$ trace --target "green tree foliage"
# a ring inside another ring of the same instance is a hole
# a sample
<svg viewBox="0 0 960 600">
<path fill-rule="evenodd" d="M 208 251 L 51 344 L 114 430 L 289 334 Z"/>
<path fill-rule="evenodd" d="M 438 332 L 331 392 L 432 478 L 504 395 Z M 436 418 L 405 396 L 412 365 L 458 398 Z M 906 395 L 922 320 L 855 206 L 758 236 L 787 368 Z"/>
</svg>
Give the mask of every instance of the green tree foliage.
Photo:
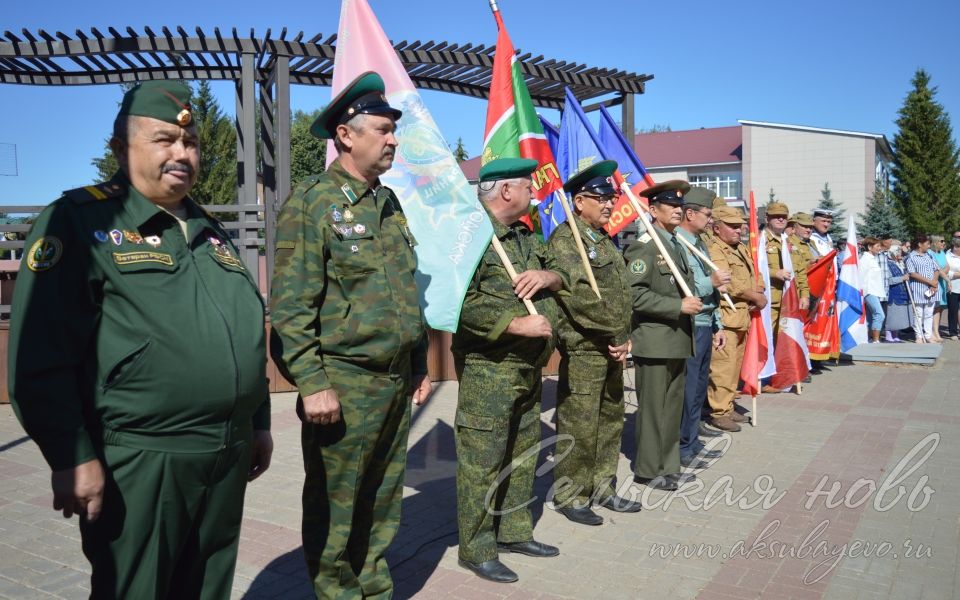
<svg viewBox="0 0 960 600">
<path fill-rule="evenodd" d="M 462 162 L 470 158 L 468 153 L 465 147 L 463 142 L 462 137 L 458 137 L 456 145 L 452 150 L 454 157 L 458 163 Z"/>
<path fill-rule="evenodd" d="M 893 197 L 900 213 L 911 233 L 937 233 L 960 228 L 960 153 L 954 140 L 949 116 L 940 103 L 935 100 L 937 88 L 930 86 L 931 77 L 922 69 L 918 69 L 912 81 L 912 86 L 898 114 L 897 125 L 899 129 L 894 138 L 894 156 L 892 173 L 895 178 Z"/>
<path fill-rule="evenodd" d="M 669 124 L 661 125 L 663 124 L 655 124 L 649 127 L 640 127 L 635 130 L 636 134 L 644 134 L 659 133 L 670 132 L 673 130 Z"/>
<path fill-rule="evenodd" d="M 875 185 L 875 190 L 873 194 L 867 201 L 864 212 L 858 215 L 860 219 L 857 224 L 857 231 L 860 236 L 871 236 L 881 239 L 888 237 L 892 237 L 902 241 L 907 239 L 908 233 L 904 224 L 897 213 L 893 200 L 883 187 L 882 183 L 878 181 Z"/>
<path fill-rule="evenodd" d="M 845 240 L 847 234 L 845 225 L 847 219 L 845 214 L 846 210 L 842 207 L 840 202 L 832 198 L 832 192 L 829 187 L 829 183 L 825 182 L 824 187 L 821 191 L 821 198 L 820 202 L 816 208 L 832 211 L 834 216 L 832 224 L 828 232 L 832 237 L 835 242 Z"/>
<path fill-rule="evenodd" d="M 308 177 L 325 171 L 326 159 L 326 140 L 321 140 L 313 136 L 310 132 L 310 126 L 319 114 L 321 109 L 308 113 L 299 110 L 294 113 L 291 123 L 290 131 L 291 141 L 291 183 L 294 187 Z"/>
</svg>

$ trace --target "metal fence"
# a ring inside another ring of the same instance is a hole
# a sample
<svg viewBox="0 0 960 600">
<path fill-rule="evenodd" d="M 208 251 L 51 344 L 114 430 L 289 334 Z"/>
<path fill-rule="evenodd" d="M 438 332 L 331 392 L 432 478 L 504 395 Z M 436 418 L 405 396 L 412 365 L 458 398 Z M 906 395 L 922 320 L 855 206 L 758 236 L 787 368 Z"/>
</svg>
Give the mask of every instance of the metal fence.
<svg viewBox="0 0 960 600">
<path fill-rule="evenodd" d="M 265 254 L 266 245 L 273 243 L 273 232 L 267 229 L 264 212 L 266 208 L 260 204 L 231 204 L 227 205 L 204 205 L 203 208 L 217 217 L 222 215 L 233 220 L 221 221 L 250 273 L 261 288 L 261 293 L 267 293 L 265 273 L 261 273 L 261 256 Z M 19 260 L 23 256 L 26 235 L 31 227 L 31 223 L 0 223 L 0 256 L 5 260 L 0 260 L 0 319 L 9 319 L 10 303 Z M 8 205 L 0 207 L 0 212 L 9 216 L 28 216 L 30 220 L 47 207 L 36 206 Z"/>
</svg>

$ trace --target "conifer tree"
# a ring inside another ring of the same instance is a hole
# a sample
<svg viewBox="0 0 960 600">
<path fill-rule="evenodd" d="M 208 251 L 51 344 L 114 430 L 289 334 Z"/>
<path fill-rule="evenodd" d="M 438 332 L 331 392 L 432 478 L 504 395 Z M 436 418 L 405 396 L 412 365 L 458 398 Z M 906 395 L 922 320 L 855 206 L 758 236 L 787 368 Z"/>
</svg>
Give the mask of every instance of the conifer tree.
<svg viewBox="0 0 960 600">
<path fill-rule="evenodd" d="M 843 209 L 840 202 L 832 198 L 832 192 L 829 187 L 829 183 L 825 182 L 824 187 L 821 191 L 821 200 L 816 208 L 827 210 L 833 212 L 833 222 L 828 232 L 835 242 L 845 240 L 847 235 L 846 228 L 846 220 L 845 209 Z"/>
<path fill-rule="evenodd" d="M 859 214 L 860 220 L 857 224 L 857 233 L 862 236 L 871 236 L 881 239 L 888 237 L 892 237 L 902 241 L 907 239 L 908 233 L 902 221 L 897 213 L 893 202 L 879 180 L 875 185 L 875 190 L 873 194 L 867 201 L 864 212 Z"/>
</svg>

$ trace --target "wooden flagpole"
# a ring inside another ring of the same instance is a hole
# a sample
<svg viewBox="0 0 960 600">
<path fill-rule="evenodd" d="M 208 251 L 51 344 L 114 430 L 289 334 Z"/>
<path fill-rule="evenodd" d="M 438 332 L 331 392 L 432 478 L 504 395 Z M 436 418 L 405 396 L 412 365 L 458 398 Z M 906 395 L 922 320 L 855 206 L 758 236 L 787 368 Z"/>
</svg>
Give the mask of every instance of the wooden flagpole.
<svg viewBox="0 0 960 600">
<path fill-rule="evenodd" d="M 671 271 L 677 283 L 680 287 L 685 297 L 691 297 L 693 294 L 690 289 L 672 258 L 665 248 L 658 234 L 649 227 L 649 222 L 643 222 L 645 228 L 650 235 Z M 620 187 L 627 195 L 631 203 L 638 214 L 638 220 L 650 212 L 645 208 L 634 195 L 627 182 L 623 182 Z"/>
<path fill-rule="evenodd" d="M 491 241 L 496 252 L 512 280 L 516 278 L 518 274 L 513 266 L 497 236 L 494 234 Z M 530 299 L 523 299 L 523 302 L 530 315 L 537 315 L 538 313 L 533 303 Z"/>
<path fill-rule="evenodd" d="M 704 254 L 694 245 L 681 236 L 677 238 L 695 255 L 706 263 L 709 267 L 715 271 L 719 270 L 718 266 L 710 260 L 710 258 Z M 727 292 L 722 292 L 722 295 L 732 309 L 736 310 L 736 306 Z"/>
<path fill-rule="evenodd" d="M 567 221 L 572 229 L 574 240 L 581 258 L 581 261 L 586 272 L 590 286 L 598 298 L 601 298 L 597 283 L 584 247 L 578 227 L 574 218 L 573 213 L 566 195 L 564 191 L 561 189 L 556 192 L 565 213 Z"/>
</svg>

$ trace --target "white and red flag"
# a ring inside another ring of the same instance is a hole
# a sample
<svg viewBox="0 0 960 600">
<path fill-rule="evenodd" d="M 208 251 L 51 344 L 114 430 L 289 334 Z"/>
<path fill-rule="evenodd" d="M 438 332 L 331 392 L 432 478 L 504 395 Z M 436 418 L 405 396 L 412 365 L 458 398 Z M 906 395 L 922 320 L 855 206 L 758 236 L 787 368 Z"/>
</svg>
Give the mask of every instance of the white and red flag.
<svg viewBox="0 0 960 600">
<path fill-rule="evenodd" d="M 776 372 L 771 379 L 771 386 L 781 389 L 787 389 L 804 380 L 809 373 L 810 366 L 808 349 L 804 335 L 804 312 L 800 310 L 798 293 L 794 278 L 792 277 L 785 282 L 781 298 L 779 322 L 779 330 L 774 353 L 776 365 Z M 781 256 L 783 269 L 794 273 L 786 234 L 781 234 Z"/>
<path fill-rule="evenodd" d="M 766 260 L 765 243 L 759 231 L 754 195 L 751 190 L 749 211 L 750 245 L 757 284 L 764 283 L 768 304 L 762 311 L 750 310 L 750 323 L 746 340 L 744 356 L 741 366 L 740 378 L 743 382 L 743 391 L 745 395 L 755 396 L 760 393 L 760 378 L 769 375 L 766 368 L 768 364 L 775 367 L 772 355 L 773 346 L 770 326 L 769 291 L 769 271 Z"/>
</svg>

